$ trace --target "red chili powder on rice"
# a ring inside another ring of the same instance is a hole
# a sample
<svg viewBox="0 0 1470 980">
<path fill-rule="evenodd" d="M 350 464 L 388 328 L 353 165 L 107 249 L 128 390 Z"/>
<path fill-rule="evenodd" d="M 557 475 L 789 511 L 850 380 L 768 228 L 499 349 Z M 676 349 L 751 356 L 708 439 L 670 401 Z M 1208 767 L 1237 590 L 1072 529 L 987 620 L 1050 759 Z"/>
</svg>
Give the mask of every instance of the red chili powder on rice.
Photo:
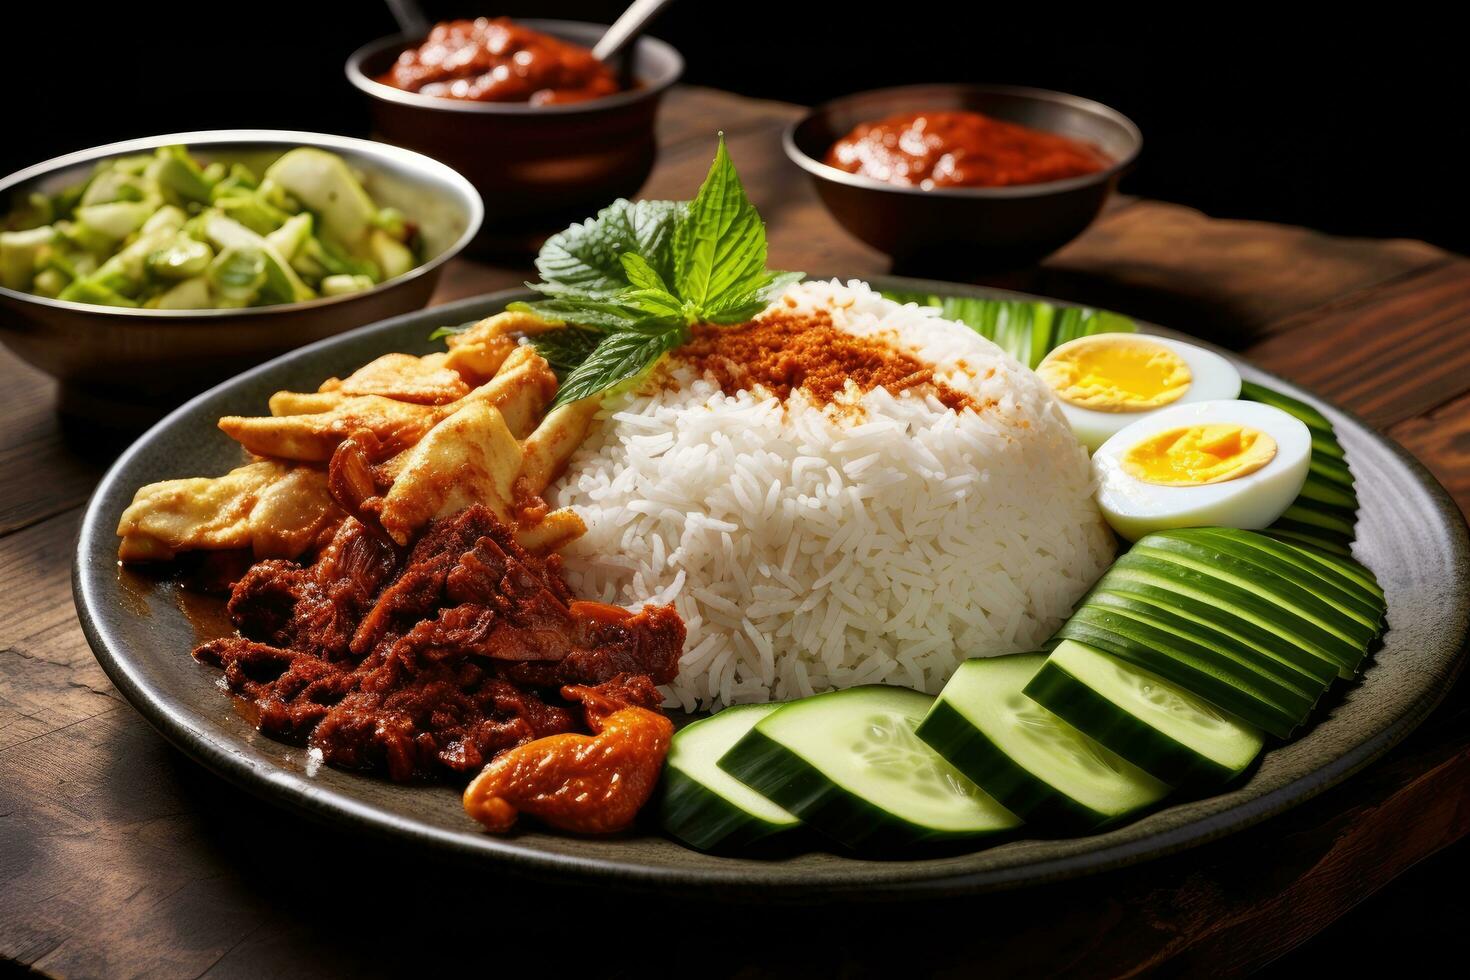
<svg viewBox="0 0 1470 980">
<path fill-rule="evenodd" d="M 785 401 L 796 388 L 804 390 L 815 405 L 831 404 L 851 380 L 861 394 L 882 386 L 893 394 L 923 387 L 950 410 L 980 409 L 972 397 L 936 379 L 932 368 L 880 339 L 857 336 L 835 327 L 827 310 L 802 311 L 777 309 L 748 324 L 732 327 L 694 326 L 691 340 L 678 350 L 677 357 L 714 379 L 726 394 L 762 386 Z"/>
</svg>

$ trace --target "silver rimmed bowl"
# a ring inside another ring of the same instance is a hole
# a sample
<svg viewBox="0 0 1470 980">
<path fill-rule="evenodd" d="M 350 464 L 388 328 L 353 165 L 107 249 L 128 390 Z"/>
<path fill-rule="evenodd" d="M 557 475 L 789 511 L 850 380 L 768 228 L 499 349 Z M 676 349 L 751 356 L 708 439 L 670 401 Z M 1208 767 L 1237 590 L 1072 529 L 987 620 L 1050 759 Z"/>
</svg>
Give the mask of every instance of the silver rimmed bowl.
<svg viewBox="0 0 1470 980">
<path fill-rule="evenodd" d="M 370 141 L 302 132 L 261 130 L 228 130 L 176 133 L 100 146 L 40 163 L 0 180 L 0 214 L 35 192 L 54 193 L 85 180 L 99 161 L 176 144 L 186 146 L 201 161 L 243 162 L 258 172 L 289 148 L 311 145 L 337 154 L 362 175 L 367 189 L 377 204 L 397 208 L 420 228 L 424 261 L 410 271 L 364 292 L 282 305 L 224 310 L 158 310 L 112 307 L 63 301 L 0 287 L 0 340 L 20 357 L 60 381 L 58 408 L 62 414 L 115 429 L 140 429 L 189 396 L 256 363 L 329 335 L 426 306 L 444 267 L 479 231 L 484 209 L 474 186 L 448 166 L 415 152 Z"/>
</svg>

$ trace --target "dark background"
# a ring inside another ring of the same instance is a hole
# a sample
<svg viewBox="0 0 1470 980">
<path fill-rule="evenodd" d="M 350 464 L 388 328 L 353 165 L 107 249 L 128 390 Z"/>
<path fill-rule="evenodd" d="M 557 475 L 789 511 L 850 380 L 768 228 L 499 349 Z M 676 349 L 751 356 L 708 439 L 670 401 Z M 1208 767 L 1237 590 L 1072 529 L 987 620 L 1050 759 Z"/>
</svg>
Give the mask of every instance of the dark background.
<svg viewBox="0 0 1470 980">
<path fill-rule="evenodd" d="M 1463 97 L 1469 90 L 1459 32 L 1445 19 L 1408 7 L 1336 8 L 1316 19 L 1289 20 L 1283 4 L 1257 11 L 1237 5 L 1172 5 L 1149 17 L 1111 4 L 1105 13 L 1079 14 L 1063 6 L 1031 3 L 1020 12 L 976 0 L 887 5 L 779 0 L 679 0 L 654 29 L 686 55 L 688 81 L 762 97 L 809 103 L 862 89 L 922 81 L 990 81 L 1057 88 L 1098 99 L 1133 117 L 1145 134 L 1145 152 L 1123 190 L 1189 204 L 1215 215 L 1301 223 L 1344 234 L 1420 238 L 1470 253 Z M 0 173 L 96 143 L 169 131 L 250 126 L 366 134 L 366 112 L 342 75 L 342 62 L 358 45 L 396 30 L 385 6 L 372 0 L 258 0 L 237 4 L 193 2 L 187 5 L 26 4 L 26 12 L 5 12 L 0 37 L 6 37 L 5 136 L 0 139 Z M 493 0 L 487 3 L 425 3 L 431 16 L 518 15 L 609 21 L 624 4 L 618 0 Z"/>
</svg>

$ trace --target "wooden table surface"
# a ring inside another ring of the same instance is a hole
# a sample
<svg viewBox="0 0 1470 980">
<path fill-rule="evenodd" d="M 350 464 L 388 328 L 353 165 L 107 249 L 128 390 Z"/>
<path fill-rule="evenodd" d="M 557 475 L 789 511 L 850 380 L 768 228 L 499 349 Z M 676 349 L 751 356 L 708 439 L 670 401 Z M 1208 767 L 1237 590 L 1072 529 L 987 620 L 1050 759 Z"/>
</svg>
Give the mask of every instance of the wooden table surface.
<svg viewBox="0 0 1470 980">
<path fill-rule="evenodd" d="M 117 693 L 92 657 L 76 620 L 68 575 L 82 508 L 106 461 L 61 430 L 53 414 L 51 383 L 0 350 L 0 964 L 67 976 L 283 976 L 449 969 L 466 953 L 481 971 L 507 967 L 527 944 L 569 969 L 593 955 L 592 975 L 697 970 L 721 977 L 763 970 L 793 977 L 842 967 L 849 976 L 898 970 L 1135 973 L 1159 966 L 1215 974 L 1243 973 L 1302 943 L 1411 865 L 1470 833 L 1470 695 L 1463 680 L 1426 724 L 1387 757 L 1315 800 L 1237 836 L 1144 866 L 1021 893 L 894 909 L 824 907 L 780 912 L 535 885 L 430 862 L 394 845 L 307 823 L 224 784 L 165 744 Z M 1344 239 L 1294 227 L 1215 219 L 1178 205 L 1120 197 L 1086 235 L 1035 269 L 994 283 L 1120 310 L 1220 342 L 1361 415 L 1417 454 L 1470 512 L 1470 261 L 1420 242 Z M 886 261 L 839 230 L 779 149 L 779 130 L 799 109 L 705 90 L 673 92 L 660 119 L 662 156 L 643 196 L 687 199 L 699 183 L 722 128 L 751 196 L 769 223 L 772 266 L 865 275 L 887 271 Z M 436 302 L 519 284 L 529 270 L 460 261 L 450 268 Z M 944 942 L 934 918 L 965 926 L 965 943 Z"/>
</svg>

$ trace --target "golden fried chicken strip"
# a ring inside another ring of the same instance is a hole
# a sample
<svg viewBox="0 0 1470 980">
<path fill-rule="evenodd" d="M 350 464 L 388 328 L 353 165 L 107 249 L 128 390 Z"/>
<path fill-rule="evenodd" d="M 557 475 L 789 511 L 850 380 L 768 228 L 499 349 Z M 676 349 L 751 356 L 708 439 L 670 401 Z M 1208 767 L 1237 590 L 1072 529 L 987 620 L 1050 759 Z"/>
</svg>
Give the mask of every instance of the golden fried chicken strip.
<svg viewBox="0 0 1470 980">
<path fill-rule="evenodd" d="M 317 462 L 329 461 L 334 450 L 352 431 L 371 430 L 388 453 L 408 449 L 433 426 L 471 400 L 483 401 L 500 411 L 513 435 L 524 437 L 556 392 L 556 379 L 547 362 L 528 346 L 514 349 L 491 380 L 472 391 L 460 380 L 452 390 L 464 395 L 446 404 L 424 404 L 381 394 L 352 395 L 346 390 L 357 373 L 334 389 L 315 393 L 277 392 L 270 399 L 271 416 L 253 417 L 224 416 L 219 427 L 254 455 Z M 400 356 L 416 362 L 427 360 L 404 355 L 387 355 L 372 363 L 376 365 Z"/>
<path fill-rule="evenodd" d="M 562 511 L 534 523 L 525 522 L 515 508 L 528 497 L 538 495 L 558 474 L 585 435 L 600 402 L 596 397 L 556 409 L 534 424 L 557 390 L 555 377 L 545 359 L 524 345 L 509 354 L 494 379 L 457 404 L 456 412 L 429 432 L 417 445 L 377 468 L 378 477 L 391 479 L 393 485 L 384 496 L 380 518 L 384 528 L 392 539 L 403 544 L 432 518 L 455 512 L 472 503 L 483 503 L 507 523 L 518 523 L 532 550 L 543 551 L 562 545 L 586 532 L 577 515 Z M 515 439 L 529 431 L 523 443 Z"/>
<path fill-rule="evenodd" d="M 441 352 L 420 357 L 402 353 L 385 354 L 359 369 L 343 380 L 331 379 L 321 385 L 320 392 L 338 392 L 347 396 L 377 395 L 400 401 L 426 405 L 444 405 L 460 400 L 472 390 L 459 373 L 445 365 L 449 354 Z"/>
<path fill-rule="evenodd" d="M 327 391 L 308 393 L 285 391 L 278 391 L 269 398 L 269 411 L 272 416 L 305 415 L 327 413 L 343 403 L 347 396 L 335 391 Z"/>
<path fill-rule="evenodd" d="M 444 407 L 421 405 L 374 395 L 345 398 L 325 412 L 261 417 L 226 416 L 219 420 L 219 427 L 254 455 L 314 462 L 328 462 L 337 445 L 351 433 L 360 429 L 371 430 L 385 447 L 400 448 L 412 445 L 444 415 Z"/>
<path fill-rule="evenodd" d="M 452 514 L 478 502 L 485 505 L 504 523 L 512 523 L 513 486 L 520 469 L 521 450 L 498 410 L 485 401 L 469 401 L 432 429 L 409 451 L 393 484 L 383 498 L 380 520 L 383 528 L 399 545 L 407 545 L 418 529 L 436 517 Z"/>
<path fill-rule="evenodd" d="M 249 516 L 261 492 L 286 474 L 286 466 L 271 460 L 244 465 L 221 477 L 168 480 L 144 486 L 137 491 L 132 502 L 121 517 L 117 531 L 122 540 L 118 554 L 123 561 L 169 560 L 182 550 L 243 548 L 249 545 Z"/>
<path fill-rule="evenodd" d="M 326 525 L 342 516 L 327 490 L 326 474 L 318 469 L 260 460 L 237 468 L 224 476 L 163 481 L 140 488 L 120 519 L 117 532 L 120 537 L 119 558 L 124 561 L 168 560 L 186 550 L 220 550 L 252 548 L 258 557 L 294 557 L 307 549 Z"/>
<path fill-rule="evenodd" d="M 558 407 L 548 414 L 522 444 L 522 492 L 532 494 L 539 494 L 561 474 L 571 456 L 581 444 L 600 406 L 600 394 Z"/>
<path fill-rule="evenodd" d="M 557 383 L 556 378 L 547 361 L 531 347 L 519 346 L 508 355 L 493 378 L 470 393 L 464 401 L 483 401 L 498 410 L 512 434 L 519 439 L 531 432 L 541 414 L 556 395 Z"/>
<path fill-rule="evenodd" d="M 142 488 L 119 528 L 123 560 L 168 559 L 181 550 L 253 547 L 258 555 L 293 557 L 306 549 L 326 525 L 347 513 L 332 494 L 339 491 L 359 504 L 360 519 L 375 519 L 396 542 L 406 545 L 430 520 L 482 502 L 507 523 L 520 523 L 519 538 L 536 552 L 557 548 L 585 532 L 583 521 L 568 509 L 547 514 L 537 496 L 557 476 L 585 435 L 599 404 L 594 397 L 543 415 L 558 386 L 546 359 L 517 338 L 561 326 L 528 314 L 510 312 L 486 319 L 450 342 L 450 353 L 424 356 L 385 354 L 342 380 L 331 379 L 316 393 L 281 391 L 270 397 L 270 417 L 222 417 L 218 426 L 260 460 L 219 478 L 173 481 Z M 354 480 L 333 488 L 321 469 L 291 463 L 326 463 L 350 436 L 362 444 L 352 455 Z"/>
<path fill-rule="evenodd" d="M 318 468 L 298 465 L 263 490 L 249 516 L 250 545 L 256 558 L 294 558 L 306 552 L 328 527 L 336 524 L 345 516 L 329 492 L 326 474 Z"/>
<path fill-rule="evenodd" d="M 528 551 L 537 554 L 545 554 L 559 549 L 585 534 L 587 529 L 581 517 L 568 507 L 549 512 L 540 520 L 534 523 L 519 525 L 515 532 L 516 542 Z"/>
<path fill-rule="evenodd" d="M 493 377 L 506 359 L 518 347 L 518 336 L 530 336 L 563 326 L 558 323 L 546 320 L 532 313 L 520 311 L 506 311 L 480 321 L 463 333 L 449 337 L 446 342 L 450 348 L 444 365 L 458 372 L 468 383 L 475 384 Z"/>
</svg>

